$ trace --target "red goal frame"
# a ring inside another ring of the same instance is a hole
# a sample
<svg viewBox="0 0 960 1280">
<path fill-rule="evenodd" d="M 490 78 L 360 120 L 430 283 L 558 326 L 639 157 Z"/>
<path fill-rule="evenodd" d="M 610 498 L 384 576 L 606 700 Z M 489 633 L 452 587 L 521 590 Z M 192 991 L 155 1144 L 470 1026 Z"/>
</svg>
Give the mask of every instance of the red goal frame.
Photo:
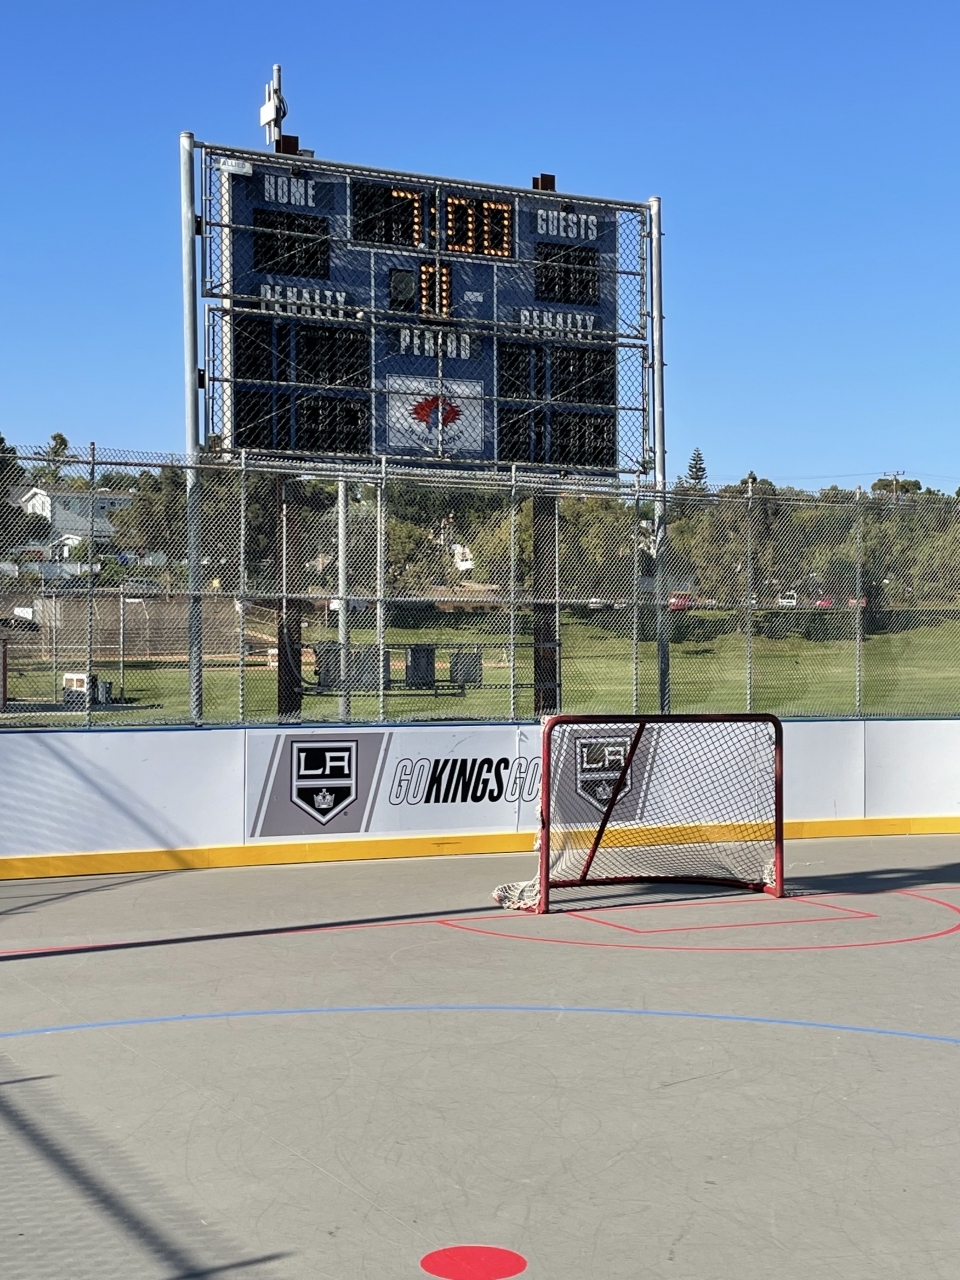
<svg viewBox="0 0 960 1280">
<path fill-rule="evenodd" d="M 769 714 L 735 713 L 669 715 L 556 715 L 545 719 L 542 729 L 542 760 L 540 833 L 539 895 L 535 913 L 544 914 L 549 911 L 550 890 L 606 884 L 655 882 L 674 883 L 696 883 L 722 885 L 766 893 L 778 898 L 783 896 L 783 729 L 779 718 Z M 646 725 L 672 723 L 764 723 L 770 725 L 774 732 L 774 884 L 709 877 L 681 876 L 624 876 L 586 879 Z M 550 851 L 551 756 L 553 729 L 563 724 L 632 725 L 636 731 L 616 784 L 599 825 L 580 877 L 572 880 L 550 881 Z"/>
</svg>

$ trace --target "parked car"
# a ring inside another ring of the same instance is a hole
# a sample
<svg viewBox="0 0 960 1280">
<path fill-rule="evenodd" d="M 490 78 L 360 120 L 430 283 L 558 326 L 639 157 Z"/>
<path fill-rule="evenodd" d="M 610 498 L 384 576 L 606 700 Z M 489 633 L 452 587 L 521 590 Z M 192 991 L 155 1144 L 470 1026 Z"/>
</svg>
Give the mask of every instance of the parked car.
<svg viewBox="0 0 960 1280">
<path fill-rule="evenodd" d="M 861 597 L 859 600 L 855 597 L 850 597 L 848 600 L 848 607 L 852 608 L 856 608 L 858 607 L 862 609 L 866 607 L 867 602 L 865 597 Z"/>
<path fill-rule="evenodd" d="M 796 591 L 788 591 L 779 595 L 777 603 L 779 608 L 798 608 L 798 595 Z"/>
<path fill-rule="evenodd" d="M 671 595 L 668 600 L 668 609 L 674 611 L 684 611 L 692 609 L 696 606 L 696 599 L 692 593 L 684 592 L 679 592 Z"/>
<path fill-rule="evenodd" d="M 832 597 L 828 596 L 824 596 L 815 600 L 815 607 L 817 608 L 826 609 L 834 607 L 834 601 Z"/>
</svg>

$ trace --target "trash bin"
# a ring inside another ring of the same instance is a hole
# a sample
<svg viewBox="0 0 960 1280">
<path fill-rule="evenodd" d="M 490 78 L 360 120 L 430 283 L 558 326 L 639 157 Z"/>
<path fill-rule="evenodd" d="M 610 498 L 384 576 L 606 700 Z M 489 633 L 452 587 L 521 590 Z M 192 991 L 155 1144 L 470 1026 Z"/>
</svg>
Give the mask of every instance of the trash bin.
<svg viewBox="0 0 960 1280">
<path fill-rule="evenodd" d="M 351 653 L 351 688 L 356 691 L 376 692 L 380 687 L 378 658 L 380 651 L 377 644 L 362 644 L 353 647 Z M 383 679 L 384 687 L 389 687 L 390 679 L 390 651 L 385 649 L 383 653 Z"/>
<path fill-rule="evenodd" d="M 477 687 L 482 685 L 483 664 L 481 649 L 473 650 L 454 650 L 450 656 L 450 682 L 455 685 Z"/>
<path fill-rule="evenodd" d="M 315 662 L 315 672 L 318 688 L 324 691 L 334 691 L 340 687 L 340 646 L 335 642 L 322 642 L 314 646 Z"/>
<path fill-rule="evenodd" d="M 379 690 L 378 664 L 379 646 L 374 643 L 351 646 L 349 653 L 350 671 L 348 686 L 351 690 L 371 692 Z M 323 691 L 338 691 L 341 687 L 340 645 L 336 642 L 322 642 L 314 646 L 315 662 L 315 672 L 318 688 Z M 384 687 L 390 687 L 390 650 L 384 650 L 383 657 Z"/>
<path fill-rule="evenodd" d="M 436 686 L 436 645 L 410 645 L 406 652 L 406 677 L 405 682 L 408 689 L 434 690 Z"/>
</svg>

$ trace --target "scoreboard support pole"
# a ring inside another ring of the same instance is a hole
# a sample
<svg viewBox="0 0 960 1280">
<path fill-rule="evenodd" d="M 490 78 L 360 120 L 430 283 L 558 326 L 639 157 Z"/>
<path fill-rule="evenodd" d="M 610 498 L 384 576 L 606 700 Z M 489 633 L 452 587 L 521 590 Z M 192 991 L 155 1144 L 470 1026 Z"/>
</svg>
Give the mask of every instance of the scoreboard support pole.
<svg viewBox="0 0 960 1280">
<path fill-rule="evenodd" d="M 187 628 L 189 707 L 191 721 L 200 724 L 203 718 L 202 582 L 201 577 L 201 493 L 198 463 L 200 454 L 199 369 L 196 244 L 197 228 L 195 204 L 194 138 L 192 133 L 184 132 L 180 136 L 181 212 L 183 291 L 185 426 L 187 464 L 186 473 L 186 528 L 188 595 Z"/>
<path fill-rule="evenodd" d="M 278 720 L 283 723 L 300 723 L 302 715 L 303 681 L 302 672 L 302 602 L 296 589 L 300 583 L 294 582 L 295 591 L 291 599 L 291 567 L 295 573 L 301 562 L 301 509 L 296 500 L 296 484 L 285 479 L 278 481 L 279 515 L 279 574 L 280 597 L 277 610 L 277 700 Z"/>
<path fill-rule="evenodd" d="M 557 622 L 557 583 L 558 561 L 557 534 L 558 496 L 548 493 L 535 493 L 532 500 L 533 656 L 534 713 L 538 716 L 559 713 L 559 638 Z"/>
<path fill-rule="evenodd" d="M 349 587 L 349 497 L 347 480 L 341 476 L 338 480 L 337 497 L 337 515 L 338 615 L 339 683 L 338 716 L 345 723 L 351 720 L 350 672 Z"/>
<path fill-rule="evenodd" d="M 671 704 L 670 675 L 669 624 L 666 594 L 668 584 L 667 501 L 665 430 L 661 240 L 661 200 L 654 196 L 649 199 L 650 217 L 651 382 L 651 405 L 653 421 L 655 486 L 654 509 L 654 546 L 656 589 L 656 626 L 659 706 L 660 714 L 670 714 Z"/>
</svg>

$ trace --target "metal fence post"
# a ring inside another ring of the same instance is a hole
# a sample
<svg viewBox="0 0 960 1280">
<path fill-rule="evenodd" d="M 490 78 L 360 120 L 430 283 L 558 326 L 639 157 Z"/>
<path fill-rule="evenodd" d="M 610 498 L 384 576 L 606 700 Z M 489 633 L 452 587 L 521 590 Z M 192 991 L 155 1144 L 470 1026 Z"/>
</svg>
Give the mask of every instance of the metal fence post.
<svg viewBox="0 0 960 1280">
<path fill-rule="evenodd" d="M 384 668 L 388 659 L 385 645 L 386 573 L 386 508 L 385 497 L 386 475 L 386 457 L 384 454 L 381 464 L 381 475 L 377 486 L 376 527 L 376 633 L 378 676 L 378 719 L 382 722 L 386 720 L 386 707 L 385 692 L 390 673 Z"/>
<path fill-rule="evenodd" d="M 861 486 L 856 487 L 856 540 L 855 593 L 856 598 L 855 617 L 855 709 L 857 717 L 862 714 L 862 670 L 863 648 L 863 567 L 864 548 L 863 544 L 864 524 Z"/>
<path fill-rule="evenodd" d="M 635 715 L 639 713 L 639 579 L 640 557 L 640 517 L 639 477 L 637 477 L 634 504 L 633 533 L 633 561 L 632 574 L 633 590 L 632 613 L 632 710 Z"/>
<path fill-rule="evenodd" d="M 189 697 L 190 717 L 196 724 L 203 721 L 202 695 L 203 655 L 202 647 L 201 544 L 200 536 L 201 495 L 198 465 L 200 450 L 200 421 L 199 416 L 196 233 L 194 154 L 194 136 L 185 131 L 180 136 L 181 212 L 181 233 L 183 288 L 185 431 L 187 463 L 186 474 L 186 529 L 188 590 L 187 631 Z"/>
<path fill-rule="evenodd" d="M 348 566 L 349 538 L 348 513 L 348 481 L 342 476 L 338 479 L 337 498 L 338 573 L 338 629 L 340 682 L 339 719 L 347 723 L 351 717 L 350 674 L 349 589 Z"/>
<path fill-rule="evenodd" d="M 60 690 L 58 686 L 58 628 L 60 604 L 55 582 L 51 586 L 52 620 L 51 627 L 51 652 L 53 679 L 53 699 L 55 706 L 60 700 Z"/>
<path fill-rule="evenodd" d="M 748 478 L 748 494 L 746 508 L 746 563 L 745 586 L 745 634 L 746 656 L 746 709 L 749 713 L 753 708 L 753 613 L 754 603 L 753 540 L 753 506 L 752 499 L 753 481 Z"/>
<path fill-rule="evenodd" d="M 516 463 L 511 466 L 511 494 L 509 540 L 510 575 L 509 596 L 509 652 L 510 674 L 510 720 L 517 720 L 516 641 L 517 607 L 517 572 L 518 568 L 517 523 L 518 518 L 516 478 Z"/>
<path fill-rule="evenodd" d="M 238 638 L 238 718 L 242 724 L 245 720 L 245 668 L 246 648 L 245 629 L 247 594 L 247 464 L 246 449 L 241 449 L 240 457 L 239 545 L 238 582 L 239 599 Z"/>
<path fill-rule="evenodd" d="M 125 584 L 121 583 L 119 590 L 119 670 L 118 674 L 119 692 L 119 699 L 121 703 L 125 702 L 125 645 L 126 601 Z"/>
<path fill-rule="evenodd" d="M 87 642 L 86 665 L 86 726 L 90 727 L 92 720 L 94 641 L 94 615 L 93 552 L 95 536 L 95 507 L 96 475 L 95 444 L 90 442 L 89 491 L 90 489 L 87 549 Z"/>
<path fill-rule="evenodd" d="M 661 714 L 669 714 L 671 707 L 669 634 L 669 620 L 665 606 L 667 543 L 667 493 L 664 405 L 664 381 L 661 241 L 661 202 L 659 197 L 650 197 L 650 296 L 651 318 L 651 392 L 654 433 L 655 493 L 654 506 L 654 549 L 656 572 L 656 620 L 659 708 Z"/>
<path fill-rule="evenodd" d="M 560 585 L 561 580 L 560 569 L 560 495 L 557 495 L 554 505 L 554 555 L 555 577 L 555 617 L 554 634 L 556 642 L 556 710 L 559 714 L 562 710 L 562 659 L 561 636 Z"/>
</svg>

